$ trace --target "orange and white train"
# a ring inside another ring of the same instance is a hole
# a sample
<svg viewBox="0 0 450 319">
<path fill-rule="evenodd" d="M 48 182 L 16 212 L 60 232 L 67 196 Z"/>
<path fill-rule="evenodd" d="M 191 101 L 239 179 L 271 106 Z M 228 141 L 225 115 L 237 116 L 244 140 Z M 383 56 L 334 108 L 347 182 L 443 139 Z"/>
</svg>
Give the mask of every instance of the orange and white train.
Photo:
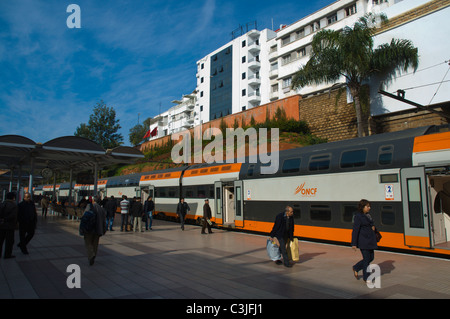
<svg viewBox="0 0 450 319">
<path fill-rule="evenodd" d="M 215 226 L 261 233 L 270 233 L 276 215 L 288 205 L 294 207 L 295 236 L 301 239 L 326 242 L 349 244 L 351 239 L 352 221 L 358 201 L 364 198 L 371 202 L 371 214 L 379 231 L 384 235 L 379 243 L 379 248 L 423 254 L 450 257 L 450 134 L 448 126 L 442 127 L 429 126 L 420 128 L 304 147 L 279 152 L 277 173 L 267 175 L 261 174 L 262 163 L 200 164 L 165 170 L 108 178 L 101 191 L 105 196 L 125 194 L 129 196 L 140 196 L 145 200 L 150 195 L 154 198 L 156 214 L 166 218 L 175 218 L 176 206 L 180 197 L 184 197 L 191 209 L 187 218 L 193 221 L 201 221 L 204 199 L 209 198 Z"/>
</svg>

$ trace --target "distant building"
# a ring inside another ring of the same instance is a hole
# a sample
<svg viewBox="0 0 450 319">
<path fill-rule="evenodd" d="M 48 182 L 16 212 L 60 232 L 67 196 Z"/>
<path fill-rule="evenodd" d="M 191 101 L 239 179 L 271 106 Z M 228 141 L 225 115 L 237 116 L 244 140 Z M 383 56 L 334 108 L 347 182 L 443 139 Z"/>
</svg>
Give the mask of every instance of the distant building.
<svg viewBox="0 0 450 319">
<path fill-rule="evenodd" d="M 249 30 L 201 59 L 197 63 L 197 88 L 192 94 L 184 96 L 181 101 L 174 101 L 178 105 L 155 117 L 150 128 L 158 127 L 158 137 L 163 136 L 219 118 L 300 93 L 303 98 L 329 90 L 334 85 L 346 82 L 344 77 L 335 83 L 329 83 L 304 87 L 297 90 L 291 88 L 292 77 L 309 60 L 312 39 L 319 30 L 325 29 L 340 30 L 347 26 L 352 26 L 357 20 L 368 12 L 385 13 L 392 23 L 388 29 L 381 30 L 374 38 L 374 47 L 382 43 L 389 43 L 392 38 L 411 40 L 415 46 L 419 48 L 420 62 L 416 73 L 408 72 L 393 79 L 386 90 L 392 93 L 400 89 L 405 90 L 407 98 L 423 105 L 448 104 L 450 100 L 450 72 L 448 75 L 450 44 L 447 40 L 449 31 L 447 19 L 450 15 L 450 0 L 339 0 L 289 25 L 282 25 L 279 30 Z M 382 96 L 378 92 L 378 78 L 370 86 L 371 111 L 373 116 L 413 108 L 411 105 Z M 347 93 L 347 101 L 352 102 L 351 96 Z"/>
</svg>

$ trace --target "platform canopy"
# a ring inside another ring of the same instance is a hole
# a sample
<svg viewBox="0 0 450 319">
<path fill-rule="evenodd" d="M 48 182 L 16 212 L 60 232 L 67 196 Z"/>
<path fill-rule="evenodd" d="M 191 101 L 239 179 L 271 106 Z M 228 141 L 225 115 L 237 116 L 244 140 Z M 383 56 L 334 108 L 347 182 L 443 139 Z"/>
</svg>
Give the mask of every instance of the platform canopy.
<svg viewBox="0 0 450 319">
<path fill-rule="evenodd" d="M 10 170 L 11 177 L 15 170 L 21 174 L 27 172 L 31 177 L 34 175 L 39 176 L 43 173 L 50 174 L 56 172 L 69 172 L 74 173 L 92 170 L 95 172 L 98 170 L 114 164 L 130 164 L 144 156 L 140 151 L 133 147 L 121 146 L 111 149 L 105 150 L 99 144 L 86 138 L 74 136 L 68 136 L 56 138 L 45 143 L 37 143 L 30 139 L 19 135 L 4 135 L 0 137 L 0 170 Z"/>
</svg>

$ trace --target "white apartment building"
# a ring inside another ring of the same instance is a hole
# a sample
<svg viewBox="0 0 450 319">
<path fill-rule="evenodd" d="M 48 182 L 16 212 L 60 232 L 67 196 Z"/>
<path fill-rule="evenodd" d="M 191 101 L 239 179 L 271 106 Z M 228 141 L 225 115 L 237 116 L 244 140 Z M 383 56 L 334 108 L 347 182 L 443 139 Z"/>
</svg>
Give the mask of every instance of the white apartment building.
<svg viewBox="0 0 450 319">
<path fill-rule="evenodd" d="M 154 136 L 150 137 L 153 139 L 161 137 L 182 131 L 198 125 L 200 124 L 199 110 L 195 105 L 196 97 L 195 90 L 192 94 L 183 95 L 181 99 L 172 101 L 176 105 L 170 108 L 166 111 L 154 117 L 150 123 L 150 132 L 155 132 Z"/>
<path fill-rule="evenodd" d="M 277 36 L 274 31 L 267 29 L 260 31 L 254 29 L 234 39 L 201 59 L 197 63 L 197 102 L 200 112 L 200 119 L 202 123 L 231 114 L 252 108 L 270 102 L 269 94 L 270 90 L 268 55 L 270 42 Z"/>
<path fill-rule="evenodd" d="M 197 87 L 193 93 L 176 102 L 176 106 L 156 117 L 150 129 L 161 124 L 157 137 L 163 136 L 187 128 L 296 94 L 300 94 L 304 97 L 328 89 L 336 83 L 331 83 L 304 87 L 294 91 L 291 87 L 292 76 L 308 61 L 311 49 L 311 41 L 317 31 L 324 29 L 340 30 L 347 26 L 351 26 L 361 17 L 369 12 L 386 14 L 389 19 L 431 2 L 431 0 L 339 0 L 295 22 L 276 31 L 265 29 L 261 31 L 254 29 L 234 39 L 201 59 L 197 63 Z M 374 47 L 384 43 L 389 43 L 392 38 L 411 40 L 419 50 L 419 67 L 416 73 L 410 72 L 398 76 L 390 81 L 388 91 L 392 93 L 398 89 L 406 90 L 406 98 L 424 105 L 450 102 L 450 80 L 449 63 L 450 41 L 446 41 L 450 30 L 447 20 L 450 15 L 450 6 L 443 7 L 376 35 L 374 39 Z M 411 105 L 382 96 L 378 92 L 378 82 L 370 83 L 371 93 L 371 113 L 375 115 L 407 109 L 412 109 Z M 343 78 L 337 83 L 346 83 Z M 347 94 L 348 101 L 351 102 L 351 96 Z"/>
<path fill-rule="evenodd" d="M 270 51 L 269 57 L 272 100 L 289 96 L 295 94 L 300 94 L 304 97 L 308 95 L 331 87 L 333 83 L 324 84 L 316 86 L 308 86 L 295 90 L 291 90 L 291 80 L 295 73 L 308 62 L 312 39 L 317 31 L 324 29 L 340 30 L 347 26 L 351 26 L 361 17 L 370 12 L 375 13 L 383 13 L 390 19 L 432 1 L 429 0 L 341 0 L 333 3 L 324 8 L 301 19 L 294 23 L 279 30 Z M 450 65 L 444 62 L 449 60 L 450 42 L 446 40 L 450 29 L 447 21 L 450 14 L 450 7 L 446 7 L 390 29 L 374 37 L 374 48 L 383 43 L 390 43 L 393 38 L 411 40 L 418 49 L 420 58 L 419 67 L 415 74 L 411 70 L 406 74 L 400 74 L 389 82 L 389 92 L 393 93 L 398 89 L 410 89 L 405 97 L 423 105 L 434 104 L 450 101 L 450 85 L 444 79 Z M 379 79 L 374 79 L 370 84 L 371 92 L 371 113 L 375 115 L 408 109 L 412 106 L 378 94 Z M 346 83 L 343 77 L 338 83 Z M 435 92 L 437 92 L 431 103 L 429 103 Z M 351 102 L 351 96 L 347 94 L 348 101 Z"/>
</svg>

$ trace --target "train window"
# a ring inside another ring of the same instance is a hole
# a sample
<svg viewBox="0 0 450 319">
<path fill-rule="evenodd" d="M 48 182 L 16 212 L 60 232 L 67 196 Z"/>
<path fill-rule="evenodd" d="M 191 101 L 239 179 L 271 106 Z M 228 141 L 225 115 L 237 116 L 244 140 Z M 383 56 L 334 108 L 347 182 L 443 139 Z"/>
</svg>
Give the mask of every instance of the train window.
<svg viewBox="0 0 450 319">
<path fill-rule="evenodd" d="M 341 156 L 340 167 L 343 168 L 348 168 L 361 167 L 366 165 L 367 150 L 362 149 L 364 150 L 355 150 L 343 152 Z"/>
<path fill-rule="evenodd" d="M 386 206 L 382 206 L 381 211 L 381 221 L 382 225 L 394 225 L 395 223 L 395 212 L 393 206 L 387 205 Z"/>
<path fill-rule="evenodd" d="M 251 166 L 250 164 L 247 170 L 247 176 L 249 177 L 253 176 L 254 172 L 254 168 L 255 166 L 253 163 Z"/>
<path fill-rule="evenodd" d="M 398 174 L 394 174 L 396 173 L 392 174 L 383 174 L 379 175 L 380 181 L 380 183 L 398 183 Z"/>
<path fill-rule="evenodd" d="M 290 173 L 299 172 L 300 170 L 301 158 L 291 158 L 293 159 L 288 159 L 283 162 L 282 171 L 282 173 Z"/>
<path fill-rule="evenodd" d="M 354 216 L 357 210 L 357 207 L 354 205 L 343 205 L 342 208 L 342 218 L 344 222 L 348 222 L 352 223 L 353 221 Z"/>
<path fill-rule="evenodd" d="M 394 147 L 391 145 L 387 145 L 389 146 L 382 146 L 379 148 L 378 155 L 378 164 L 381 165 L 388 165 L 392 163 L 393 157 L 393 153 Z"/>
<path fill-rule="evenodd" d="M 331 209 L 329 205 L 311 205 L 310 208 L 310 216 L 311 220 L 324 221 L 331 221 Z"/>
<path fill-rule="evenodd" d="M 185 196 L 183 197 L 188 198 L 193 198 L 194 196 L 194 188 L 191 186 L 189 186 L 184 188 L 185 190 Z"/>
<path fill-rule="evenodd" d="M 331 157 L 330 153 L 325 155 L 321 155 L 313 156 L 310 159 L 309 166 L 309 170 L 312 171 L 325 170 L 329 169 L 330 165 Z"/>
<path fill-rule="evenodd" d="M 293 205 L 293 215 L 294 219 L 299 219 L 301 218 L 301 214 L 300 205 Z"/>
<path fill-rule="evenodd" d="M 177 195 L 177 187 L 169 187 L 168 190 L 168 197 L 173 198 L 179 197 Z"/>
<path fill-rule="evenodd" d="M 197 193 L 199 198 L 206 198 L 206 186 L 202 185 L 200 185 L 199 187 L 198 185 Z"/>
<path fill-rule="evenodd" d="M 214 198 L 214 185 L 208 185 L 208 198 Z"/>
<path fill-rule="evenodd" d="M 160 187 L 159 189 L 158 187 L 159 195 L 158 193 L 159 197 L 167 197 L 167 188 L 165 187 Z"/>
</svg>

